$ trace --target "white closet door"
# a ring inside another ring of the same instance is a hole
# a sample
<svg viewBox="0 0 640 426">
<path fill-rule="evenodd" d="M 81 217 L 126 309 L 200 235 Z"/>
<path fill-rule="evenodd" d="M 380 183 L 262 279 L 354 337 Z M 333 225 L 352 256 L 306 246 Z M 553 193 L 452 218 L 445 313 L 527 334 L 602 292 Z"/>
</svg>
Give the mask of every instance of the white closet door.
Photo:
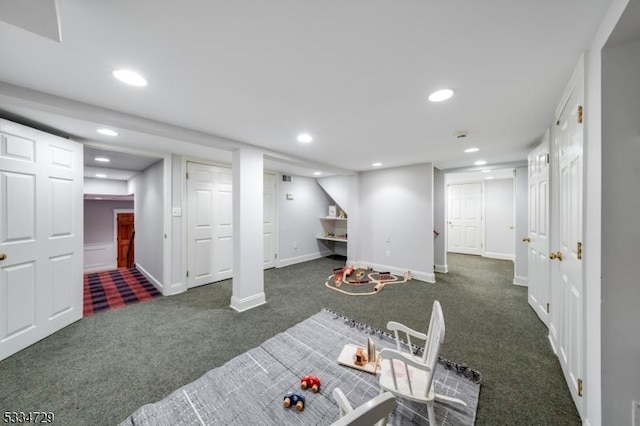
<svg viewBox="0 0 640 426">
<path fill-rule="evenodd" d="M 448 252 L 479 255 L 482 254 L 482 227 L 481 208 L 482 192 L 481 183 L 470 183 L 466 184 L 454 184 L 448 186 Z"/>
<path fill-rule="evenodd" d="M 529 154 L 528 161 L 529 179 L 528 177 L 529 195 L 528 235 L 524 237 L 529 239 L 528 246 L 529 275 L 528 298 L 529 303 L 543 322 L 548 325 L 549 317 L 548 313 L 550 277 L 549 268 L 549 170 L 550 166 L 549 145 L 549 133 L 547 132 L 541 144 Z"/>
<path fill-rule="evenodd" d="M 556 258 L 552 264 L 552 288 L 551 314 L 549 327 L 551 340 L 557 350 L 561 366 L 578 411 L 583 412 L 581 385 L 584 370 L 583 341 L 584 312 L 583 307 L 583 285 L 581 252 L 583 213 L 583 165 L 582 160 L 583 138 L 582 107 L 584 100 L 584 79 L 580 76 L 558 120 L 554 130 L 554 154 L 558 157 L 557 207 L 557 213 L 559 232 L 558 245 L 553 252 Z"/>
<path fill-rule="evenodd" d="M 187 167 L 188 174 L 187 185 L 187 228 L 188 251 L 187 255 L 188 275 L 188 288 L 232 278 L 233 254 L 233 216 L 232 169 L 224 167 L 188 162 Z M 276 227 L 276 203 L 275 174 L 264 174 L 264 201 L 263 222 L 264 244 L 264 269 L 275 267 Z"/>
<path fill-rule="evenodd" d="M 276 228 L 275 224 L 276 218 L 276 176 L 272 174 L 264 174 L 263 212 L 263 224 L 264 246 L 264 269 L 272 268 L 275 267 L 275 242 Z"/>
<path fill-rule="evenodd" d="M 82 218 L 83 188 L 83 148 L 80 144 L 4 120 L 0 120 L 0 254 L 0 360 L 5 358 L 80 319 L 83 314 L 83 222 Z"/>
<path fill-rule="evenodd" d="M 187 256 L 188 275 L 187 280 L 188 288 L 194 287 L 213 282 L 215 274 L 213 269 L 214 241 L 214 213 L 215 170 L 212 166 L 188 162 L 187 167 L 188 176 L 187 181 Z"/>
</svg>

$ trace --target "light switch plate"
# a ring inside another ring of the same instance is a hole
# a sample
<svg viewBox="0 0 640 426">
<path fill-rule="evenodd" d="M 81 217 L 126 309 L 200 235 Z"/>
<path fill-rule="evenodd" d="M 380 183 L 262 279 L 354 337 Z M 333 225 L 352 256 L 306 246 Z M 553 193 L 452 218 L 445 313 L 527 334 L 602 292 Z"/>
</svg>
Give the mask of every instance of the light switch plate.
<svg viewBox="0 0 640 426">
<path fill-rule="evenodd" d="M 180 217 L 182 214 L 182 209 L 179 207 L 173 207 L 172 210 L 172 216 L 176 217 Z"/>
</svg>

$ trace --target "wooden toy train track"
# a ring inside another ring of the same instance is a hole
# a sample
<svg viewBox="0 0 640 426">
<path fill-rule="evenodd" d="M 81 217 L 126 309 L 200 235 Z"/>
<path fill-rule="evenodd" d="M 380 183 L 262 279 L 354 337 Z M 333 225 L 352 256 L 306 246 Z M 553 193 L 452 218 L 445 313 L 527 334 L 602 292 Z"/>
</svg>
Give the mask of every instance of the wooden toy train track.
<svg viewBox="0 0 640 426">
<path fill-rule="evenodd" d="M 335 269 L 333 274 L 329 276 L 325 282 L 325 286 L 328 288 L 350 296 L 367 296 L 374 295 L 380 292 L 386 285 L 404 283 L 412 279 L 411 271 L 407 271 L 402 278 L 388 272 L 375 272 L 361 268 L 347 267 Z M 372 291 L 366 292 L 351 291 L 341 288 L 343 284 L 346 288 L 367 285 L 373 286 Z M 371 271 L 365 276 L 366 271 Z"/>
</svg>

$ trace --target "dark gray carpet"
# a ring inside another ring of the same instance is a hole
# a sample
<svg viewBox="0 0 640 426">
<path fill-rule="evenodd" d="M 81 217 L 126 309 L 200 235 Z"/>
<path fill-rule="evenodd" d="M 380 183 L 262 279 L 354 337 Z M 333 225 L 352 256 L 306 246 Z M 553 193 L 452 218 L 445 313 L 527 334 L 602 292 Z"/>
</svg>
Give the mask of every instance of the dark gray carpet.
<svg viewBox="0 0 640 426">
<path fill-rule="evenodd" d="M 378 349 L 397 347 L 393 336 L 329 311 L 323 310 L 204 375 L 197 380 L 177 390 L 161 401 L 143 406 L 119 426 L 127 426 L 248 425 L 329 425 L 338 419 L 338 407 L 331 394 L 337 386 L 345 393 L 355 408 L 380 394 L 378 376 L 339 365 L 336 361 L 346 343 L 364 346 L 370 336 Z M 480 386 L 451 366 L 451 362 L 441 362 L 437 366 L 434 378 L 435 393 L 463 400 L 467 406 L 435 403 L 436 424 L 443 426 L 473 425 Z M 428 424 L 427 406 L 401 398 L 389 419 L 393 426 Z M 283 395 L 291 391 L 298 391 L 307 399 L 303 412 L 283 408 Z M 318 393 L 300 391 L 300 379 L 308 373 L 319 377 L 321 385 Z"/>
<path fill-rule="evenodd" d="M 265 272 L 265 288 L 268 304 L 240 314 L 230 309 L 231 281 L 200 287 L 180 295 L 161 298 L 84 319 L 0 363 L 0 409 L 16 411 L 54 411 L 59 425 L 117 425 L 142 405 L 158 401 L 180 387 L 195 380 L 207 372 L 327 307 L 377 328 L 383 328 L 388 320 L 396 320 L 414 328 L 426 329 L 433 300 L 438 298 L 442 305 L 447 328 L 441 356 L 463 363 L 483 373 L 476 425 L 580 425 L 580 420 L 572 401 L 557 360 L 548 343 L 546 329 L 528 305 L 526 288 L 514 286 L 512 262 L 459 255 L 449 255 L 449 274 L 437 274 L 437 285 L 416 281 L 386 288 L 379 294 L 368 297 L 345 296 L 325 288 L 324 282 L 334 268 L 342 265 L 341 260 L 326 258 Z"/>
</svg>

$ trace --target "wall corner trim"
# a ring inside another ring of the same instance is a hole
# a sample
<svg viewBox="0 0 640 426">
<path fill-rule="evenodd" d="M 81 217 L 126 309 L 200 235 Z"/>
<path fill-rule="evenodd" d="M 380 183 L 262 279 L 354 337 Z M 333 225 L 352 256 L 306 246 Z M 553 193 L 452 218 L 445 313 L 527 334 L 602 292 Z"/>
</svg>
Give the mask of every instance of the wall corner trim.
<svg viewBox="0 0 640 426">
<path fill-rule="evenodd" d="M 438 273 L 448 273 L 448 265 L 436 265 L 438 264 L 434 265 L 434 271 Z"/>
<path fill-rule="evenodd" d="M 266 297 L 264 292 L 259 293 L 243 299 L 241 299 L 235 296 L 232 296 L 230 306 L 233 309 L 238 312 L 243 312 L 264 304 L 266 304 Z"/>
<path fill-rule="evenodd" d="M 528 286 L 528 277 L 514 276 L 513 283 L 514 285 L 523 286 Z"/>
</svg>

